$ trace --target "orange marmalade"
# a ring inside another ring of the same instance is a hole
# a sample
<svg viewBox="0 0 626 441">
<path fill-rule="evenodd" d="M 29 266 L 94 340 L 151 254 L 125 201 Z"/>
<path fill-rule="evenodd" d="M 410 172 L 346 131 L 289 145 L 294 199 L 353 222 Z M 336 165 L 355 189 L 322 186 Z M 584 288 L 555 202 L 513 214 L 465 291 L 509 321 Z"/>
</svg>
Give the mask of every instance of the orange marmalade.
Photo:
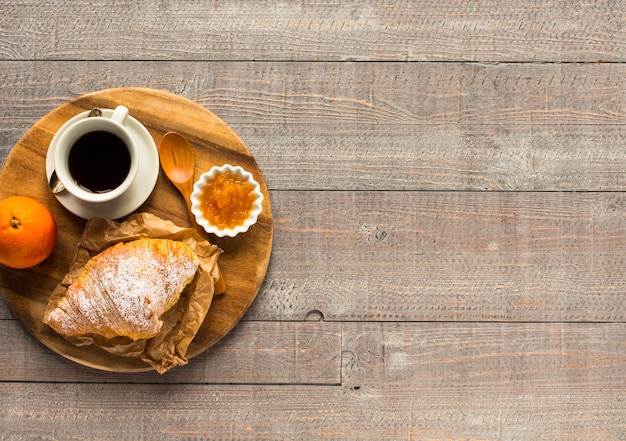
<svg viewBox="0 0 626 441">
<path fill-rule="evenodd" d="M 220 229 L 231 229 L 244 223 L 252 209 L 253 204 L 256 198 L 253 192 L 254 188 L 252 184 L 233 175 L 229 171 L 214 177 L 212 181 L 208 182 L 205 186 L 200 197 L 200 208 L 203 213 L 205 218 L 213 225 Z"/>
</svg>

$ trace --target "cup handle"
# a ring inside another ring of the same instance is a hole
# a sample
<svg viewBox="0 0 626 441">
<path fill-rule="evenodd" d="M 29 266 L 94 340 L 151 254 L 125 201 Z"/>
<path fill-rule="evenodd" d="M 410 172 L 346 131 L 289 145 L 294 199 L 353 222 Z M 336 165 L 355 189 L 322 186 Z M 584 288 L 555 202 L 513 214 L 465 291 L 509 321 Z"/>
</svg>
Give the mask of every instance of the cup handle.
<svg viewBox="0 0 626 441">
<path fill-rule="evenodd" d="M 120 105 L 115 108 L 115 109 L 111 117 L 112 120 L 122 125 L 124 125 L 126 119 L 129 113 L 129 109 L 124 106 Z"/>
</svg>

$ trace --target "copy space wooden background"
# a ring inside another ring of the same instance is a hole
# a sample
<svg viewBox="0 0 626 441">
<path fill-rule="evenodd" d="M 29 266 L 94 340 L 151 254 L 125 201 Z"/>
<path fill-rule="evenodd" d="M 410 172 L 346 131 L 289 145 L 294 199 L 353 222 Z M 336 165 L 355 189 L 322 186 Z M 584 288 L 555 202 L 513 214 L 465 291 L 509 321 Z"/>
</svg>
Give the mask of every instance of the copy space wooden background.
<svg viewBox="0 0 626 441">
<path fill-rule="evenodd" d="M 31 337 L 0 301 L 0 439 L 84 440 L 241 439 L 562 440 L 577 439 L 626 440 L 626 7 L 622 1 L 315 1 L 191 1 L 47 2 L 6 0 L 0 7 L 0 152 L 3 158 L 32 124 L 65 101 L 99 89 L 129 86 L 163 89 L 195 101 L 214 112 L 238 133 L 258 162 L 270 191 L 274 222 L 273 253 L 265 283 L 243 321 L 223 341 L 185 367 L 166 374 L 110 374 L 79 366 L 52 353 Z"/>
</svg>

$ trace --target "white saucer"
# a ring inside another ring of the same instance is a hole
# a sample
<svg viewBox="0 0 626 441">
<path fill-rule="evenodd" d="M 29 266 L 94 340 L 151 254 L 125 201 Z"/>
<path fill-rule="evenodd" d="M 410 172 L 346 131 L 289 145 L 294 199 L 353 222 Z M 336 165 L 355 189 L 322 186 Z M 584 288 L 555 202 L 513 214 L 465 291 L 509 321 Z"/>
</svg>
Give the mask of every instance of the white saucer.
<svg viewBox="0 0 626 441">
<path fill-rule="evenodd" d="M 80 217 L 87 219 L 94 217 L 113 219 L 118 219 L 132 213 L 146 201 L 152 192 L 156 184 L 159 171 L 159 159 L 157 147 L 152 137 L 146 128 L 132 116 L 128 116 L 126 126 L 135 140 L 141 155 L 137 174 L 129 190 L 125 194 L 114 200 L 102 203 L 92 203 L 81 201 L 66 191 L 55 194 L 56 198 L 67 210 Z M 54 169 L 54 153 L 59 137 L 69 125 L 78 120 L 86 118 L 90 111 L 85 111 L 68 120 L 57 132 L 50 143 L 46 159 L 46 171 L 48 182 Z M 102 109 L 103 116 L 109 117 L 113 114 L 113 109 Z"/>
</svg>

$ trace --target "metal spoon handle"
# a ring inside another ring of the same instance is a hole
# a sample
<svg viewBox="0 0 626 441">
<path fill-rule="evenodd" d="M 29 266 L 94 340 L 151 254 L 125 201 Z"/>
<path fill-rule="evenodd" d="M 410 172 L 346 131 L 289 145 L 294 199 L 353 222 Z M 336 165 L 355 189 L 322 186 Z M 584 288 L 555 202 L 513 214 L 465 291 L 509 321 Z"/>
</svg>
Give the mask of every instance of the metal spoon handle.
<svg viewBox="0 0 626 441">
<path fill-rule="evenodd" d="M 61 181 L 59 179 L 56 173 L 56 170 L 53 170 L 49 183 L 50 189 L 53 194 L 57 194 L 65 190 L 65 188 Z"/>
</svg>

